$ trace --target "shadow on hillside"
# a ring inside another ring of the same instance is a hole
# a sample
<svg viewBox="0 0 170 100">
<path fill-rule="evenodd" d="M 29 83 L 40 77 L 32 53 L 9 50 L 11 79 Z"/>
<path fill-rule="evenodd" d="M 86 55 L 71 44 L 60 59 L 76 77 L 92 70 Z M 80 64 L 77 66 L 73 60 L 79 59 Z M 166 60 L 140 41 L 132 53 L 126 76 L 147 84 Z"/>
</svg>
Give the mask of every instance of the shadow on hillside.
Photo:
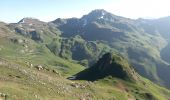
<svg viewBox="0 0 170 100">
<path fill-rule="evenodd" d="M 71 77 L 70 77 L 67 79 L 74 80 L 83 80 L 94 81 L 99 79 L 103 79 L 105 77 L 110 76 L 115 77 L 126 80 L 127 79 L 131 77 L 129 77 L 127 72 L 128 72 L 126 68 L 126 70 L 123 68 L 125 67 L 115 61 L 116 60 L 118 59 L 114 58 L 113 58 L 111 53 L 105 53 L 107 54 L 103 55 L 103 57 L 99 59 L 97 63 L 90 67 L 76 74 Z"/>
<path fill-rule="evenodd" d="M 102 74 L 100 72 L 94 68 L 88 68 L 72 76 L 67 78 L 67 79 L 74 80 L 84 80 L 91 81 L 95 81 L 99 79 L 101 79 L 107 76 Z"/>
</svg>

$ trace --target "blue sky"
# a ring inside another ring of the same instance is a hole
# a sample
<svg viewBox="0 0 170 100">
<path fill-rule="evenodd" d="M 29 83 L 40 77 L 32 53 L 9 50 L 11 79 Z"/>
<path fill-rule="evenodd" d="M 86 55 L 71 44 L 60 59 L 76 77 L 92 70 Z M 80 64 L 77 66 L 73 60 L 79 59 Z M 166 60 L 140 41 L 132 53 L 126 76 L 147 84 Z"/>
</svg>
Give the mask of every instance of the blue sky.
<svg viewBox="0 0 170 100">
<path fill-rule="evenodd" d="M 25 17 L 30 17 L 37 18 L 43 21 L 51 21 L 55 19 L 60 17 L 61 18 L 80 17 L 85 14 L 89 13 L 91 10 L 98 9 L 104 9 L 114 14 L 126 17 L 133 18 L 145 17 L 150 18 L 156 18 L 170 15 L 170 8 L 169 4 L 170 4 L 169 0 L 1 0 L 0 3 L 0 13 L 1 11 L 0 17 L 0 21 L 9 22 L 17 22 L 21 19 Z"/>
</svg>

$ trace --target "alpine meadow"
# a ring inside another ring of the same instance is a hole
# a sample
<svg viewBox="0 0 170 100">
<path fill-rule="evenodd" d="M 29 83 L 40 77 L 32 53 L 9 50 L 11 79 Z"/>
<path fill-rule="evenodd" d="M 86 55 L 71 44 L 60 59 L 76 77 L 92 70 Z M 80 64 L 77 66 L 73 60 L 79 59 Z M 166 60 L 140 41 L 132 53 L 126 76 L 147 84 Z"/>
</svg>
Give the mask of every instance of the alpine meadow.
<svg viewBox="0 0 170 100">
<path fill-rule="evenodd" d="M 103 9 L 98 9 L 96 8 L 79 18 L 74 17 L 66 18 L 57 18 L 51 21 L 42 21 L 38 19 L 30 17 L 26 17 L 17 22 L 12 23 L 1 20 L 0 25 L 0 100 L 170 100 L 170 31 L 170 17 L 165 17 L 149 19 L 141 18 L 136 19 L 119 16 Z"/>
</svg>

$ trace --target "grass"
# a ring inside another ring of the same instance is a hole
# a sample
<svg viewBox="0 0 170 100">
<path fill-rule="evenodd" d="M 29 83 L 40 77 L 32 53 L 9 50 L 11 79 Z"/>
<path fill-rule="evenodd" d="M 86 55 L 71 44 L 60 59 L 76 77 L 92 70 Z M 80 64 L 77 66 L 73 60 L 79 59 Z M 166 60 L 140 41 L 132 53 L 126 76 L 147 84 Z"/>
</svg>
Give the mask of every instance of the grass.
<svg viewBox="0 0 170 100">
<path fill-rule="evenodd" d="M 141 83 L 137 84 L 131 83 L 118 79 L 114 78 L 114 79 L 107 78 L 97 81 L 93 83 L 84 81 L 71 81 L 66 79 L 67 76 L 70 76 L 84 69 L 79 66 L 81 65 L 74 64 L 71 62 L 64 60 L 60 58 L 57 58 L 51 62 L 45 60 L 45 58 L 43 59 L 47 62 L 41 62 L 43 61 L 41 54 L 41 56 L 33 58 L 37 61 L 36 63 L 39 64 L 40 62 L 44 64 L 48 63 L 52 65 L 46 66 L 51 70 L 43 70 L 39 71 L 35 68 L 30 68 L 25 62 L 24 63 L 25 59 L 11 60 L 6 60 L 6 62 L 4 65 L 0 65 L 0 92 L 7 94 L 7 100 L 35 100 L 39 98 L 39 99 L 46 100 L 55 100 L 56 98 L 60 100 L 73 100 L 79 100 L 80 98 L 84 98 L 88 99 L 89 98 L 95 100 L 107 100 L 111 99 L 122 100 L 127 100 L 131 98 L 133 99 L 136 98 L 144 98 L 140 95 L 135 93 L 134 89 L 138 89 L 140 93 L 144 92 L 149 92 L 151 93 L 160 100 L 166 100 L 167 97 L 168 99 L 169 91 L 159 87 L 156 85 L 145 79 L 143 79 L 146 83 L 148 87 L 145 90 L 145 88 Z M 74 83 L 82 84 L 86 84 L 88 85 L 84 88 L 79 87 L 77 88 L 72 86 L 72 84 L 76 84 Z M 55 64 L 61 64 L 65 65 L 63 67 L 67 69 L 68 67 L 68 70 L 66 71 L 56 67 Z M 58 71 L 62 73 L 62 77 L 57 74 L 52 72 L 52 69 L 56 69 Z M 127 88 L 130 92 L 124 91 L 123 86 Z M 36 65 L 35 62 L 32 59 L 32 63 Z M 45 56 L 49 59 L 50 59 L 50 56 Z M 35 58 L 39 59 L 41 58 L 42 60 L 37 60 Z M 121 82 L 122 86 L 118 86 Z M 26 73 L 23 73 L 25 69 Z M 52 54 L 51 57 L 53 57 Z"/>
<path fill-rule="evenodd" d="M 84 67 L 80 65 L 75 63 L 75 61 L 68 59 L 64 59 L 59 57 L 55 55 L 47 48 L 45 43 L 38 43 L 27 38 L 15 34 L 11 34 L 5 38 L 0 38 L 0 62 L 4 62 L 0 66 L 0 92 L 7 94 L 7 100 L 34 100 L 38 99 L 45 100 L 79 100 L 85 98 L 85 99 L 100 100 L 107 100 L 111 99 L 122 100 L 134 99 L 138 98 L 139 100 L 146 99 L 145 95 L 140 95 L 143 93 L 151 93 L 156 99 L 161 100 L 167 100 L 170 94 L 169 90 L 167 90 L 154 84 L 148 80 L 141 78 L 142 81 L 146 83 L 146 87 L 142 82 L 134 83 L 124 81 L 120 79 L 114 78 L 107 78 L 99 80 L 94 82 L 80 81 L 75 81 L 67 80 L 66 78 L 75 74 L 80 71 L 84 69 Z M 105 51 L 110 51 L 110 47 L 105 45 L 105 43 L 90 42 L 83 44 L 83 46 L 88 44 L 87 52 L 93 56 L 92 50 L 94 50 L 93 45 L 98 46 L 99 50 L 101 54 L 107 52 Z M 23 39 L 29 42 L 23 43 L 15 43 L 9 40 L 11 38 L 16 38 Z M 44 69 L 39 71 L 35 67 L 31 68 L 27 63 L 28 62 L 35 66 L 38 65 L 42 65 Z M 82 38 L 81 40 L 78 36 L 76 41 L 82 42 Z M 59 73 L 54 73 L 53 70 L 55 70 Z M 46 41 L 50 41 L 49 37 Z M 27 49 L 24 45 L 28 45 Z M 97 51 L 95 56 L 99 54 Z M 78 87 L 74 86 L 78 83 Z M 85 88 L 81 87 L 85 85 Z M 121 46 L 123 45 L 118 45 Z M 105 49 L 107 50 L 102 50 Z"/>
</svg>

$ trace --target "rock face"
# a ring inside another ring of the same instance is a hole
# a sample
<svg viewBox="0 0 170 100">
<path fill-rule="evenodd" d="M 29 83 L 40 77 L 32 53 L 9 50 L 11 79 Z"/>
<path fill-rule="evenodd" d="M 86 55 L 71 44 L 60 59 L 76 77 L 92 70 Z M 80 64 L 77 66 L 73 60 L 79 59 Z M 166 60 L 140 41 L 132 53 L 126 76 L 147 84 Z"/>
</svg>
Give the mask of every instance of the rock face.
<svg viewBox="0 0 170 100">
<path fill-rule="evenodd" d="M 107 53 L 103 55 L 102 58 L 99 59 L 98 62 L 91 67 L 84 70 L 75 75 L 75 78 L 73 79 L 81 80 L 85 80 L 94 81 L 98 79 L 101 79 L 105 77 L 110 76 L 118 78 L 125 80 L 131 81 L 135 81 L 139 79 L 139 76 L 134 70 L 128 63 L 125 59 L 120 56 L 109 53 Z"/>
</svg>

